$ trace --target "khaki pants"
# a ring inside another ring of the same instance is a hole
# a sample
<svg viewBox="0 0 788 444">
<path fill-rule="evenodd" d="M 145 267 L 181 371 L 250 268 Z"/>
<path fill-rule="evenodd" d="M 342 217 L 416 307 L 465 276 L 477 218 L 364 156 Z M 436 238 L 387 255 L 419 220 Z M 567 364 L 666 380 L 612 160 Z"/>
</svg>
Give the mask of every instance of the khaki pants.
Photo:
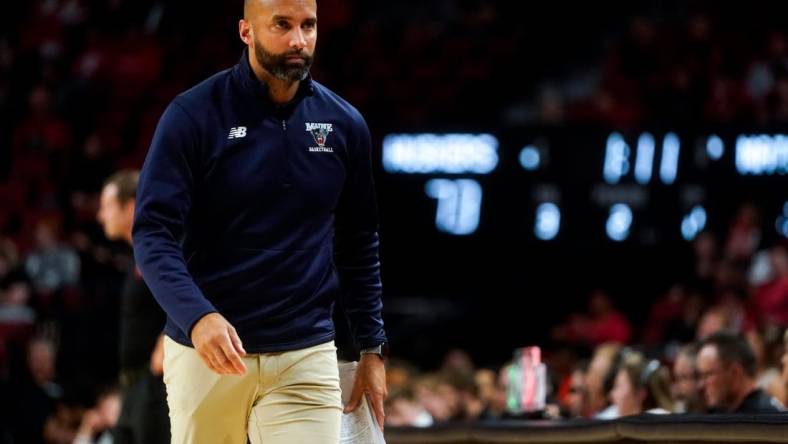
<svg viewBox="0 0 788 444">
<path fill-rule="evenodd" d="M 164 349 L 164 377 L 170 414 L 173 444 L 246 444 L 248 436 L 252 444 L 307 443 L 339 443 L 342 407 L 336 353 L 333 341 L 304 349 L 277 353 L 249 354 L 243 359 L 248 371 L 242 376 L 216 374 L 205 365 L 194 349 L 177 343 L 165 336 Z"/>
</svg>

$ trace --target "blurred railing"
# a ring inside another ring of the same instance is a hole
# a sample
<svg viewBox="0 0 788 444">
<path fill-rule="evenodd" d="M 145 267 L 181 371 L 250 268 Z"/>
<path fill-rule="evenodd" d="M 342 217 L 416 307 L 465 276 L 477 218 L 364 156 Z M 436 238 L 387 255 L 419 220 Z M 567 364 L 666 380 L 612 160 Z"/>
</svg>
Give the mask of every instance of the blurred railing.
<svg viewBox="0 0 788 444">
<path fill-rule="evenodd" d="M 669 443 L 673 444 L 730 443 L 746 444 L 767 443 L 788 443 L 788 413 L 768 415 L 645 415 L 610 421 L 576 420 L 566 421 L 504 421 L 469 424 L 451 424 L 422 429 L 388 427 L 385 432 L 387 444 L 422 444 L 519 443 L 536 444 L 559 443 L 565 444 L 582 443 Z"/>
</svg>

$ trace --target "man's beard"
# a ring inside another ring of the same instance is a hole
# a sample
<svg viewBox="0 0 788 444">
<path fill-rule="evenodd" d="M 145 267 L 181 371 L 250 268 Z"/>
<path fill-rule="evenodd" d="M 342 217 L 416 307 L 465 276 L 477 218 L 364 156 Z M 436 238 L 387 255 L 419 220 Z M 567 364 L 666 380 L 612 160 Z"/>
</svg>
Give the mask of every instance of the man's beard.
<svg viewBox="0 0 788 444">
<path fill-rule="evenodd" d="M 304 80 L 307 76 L 313 61 L 313 56 L 307 54 L 302 51 L 292 51 L 280 54 L 274 54 L 265 50 L 258 40 L 255 40 L 255 55 L 258 62 L 264 69 L 278 79 L 288 82 L 294 82 Z M 304 64 L 288 63 L 287 57 L 297 56 L 303 59 Z"/>
</svg>

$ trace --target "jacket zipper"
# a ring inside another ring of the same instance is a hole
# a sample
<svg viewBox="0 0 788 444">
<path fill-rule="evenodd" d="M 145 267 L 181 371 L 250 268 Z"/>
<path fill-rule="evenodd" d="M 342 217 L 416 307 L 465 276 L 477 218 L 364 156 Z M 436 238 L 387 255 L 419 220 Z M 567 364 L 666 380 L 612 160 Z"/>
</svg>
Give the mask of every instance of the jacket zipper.
<svg viewBox="0 0 788 444">
<path fill-rule="evenodd" d="M 283 186 L 286 188 L 290 188 L 292 180 L 291 175 L 291 164 L 290 166 L 291 159 L 290 146 L 289 139 L 287 133 L 287 124 L 285 119 L 282 119 L 282 128 L 284 135 L 285 143 L 287 148 L 286 157 L 286 163 L 285 167 L 286 169 L 284 177 L 284 181 Z"/>
</svg>

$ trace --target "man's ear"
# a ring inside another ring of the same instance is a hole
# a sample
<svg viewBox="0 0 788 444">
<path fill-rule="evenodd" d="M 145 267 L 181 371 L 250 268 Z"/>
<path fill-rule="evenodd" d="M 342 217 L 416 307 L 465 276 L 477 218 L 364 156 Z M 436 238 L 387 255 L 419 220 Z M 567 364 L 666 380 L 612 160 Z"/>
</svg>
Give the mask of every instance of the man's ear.
<svg viewBox="0 0 788 444">
<path fill-rule="evenodd" d="M 239 22 L 239 35 L 241 39 L 246 45 L 250 45 L 253 39 L 253 29 L 252 31 L 251 23 L 244 19 L 240 19 Z"/>
</svg>

